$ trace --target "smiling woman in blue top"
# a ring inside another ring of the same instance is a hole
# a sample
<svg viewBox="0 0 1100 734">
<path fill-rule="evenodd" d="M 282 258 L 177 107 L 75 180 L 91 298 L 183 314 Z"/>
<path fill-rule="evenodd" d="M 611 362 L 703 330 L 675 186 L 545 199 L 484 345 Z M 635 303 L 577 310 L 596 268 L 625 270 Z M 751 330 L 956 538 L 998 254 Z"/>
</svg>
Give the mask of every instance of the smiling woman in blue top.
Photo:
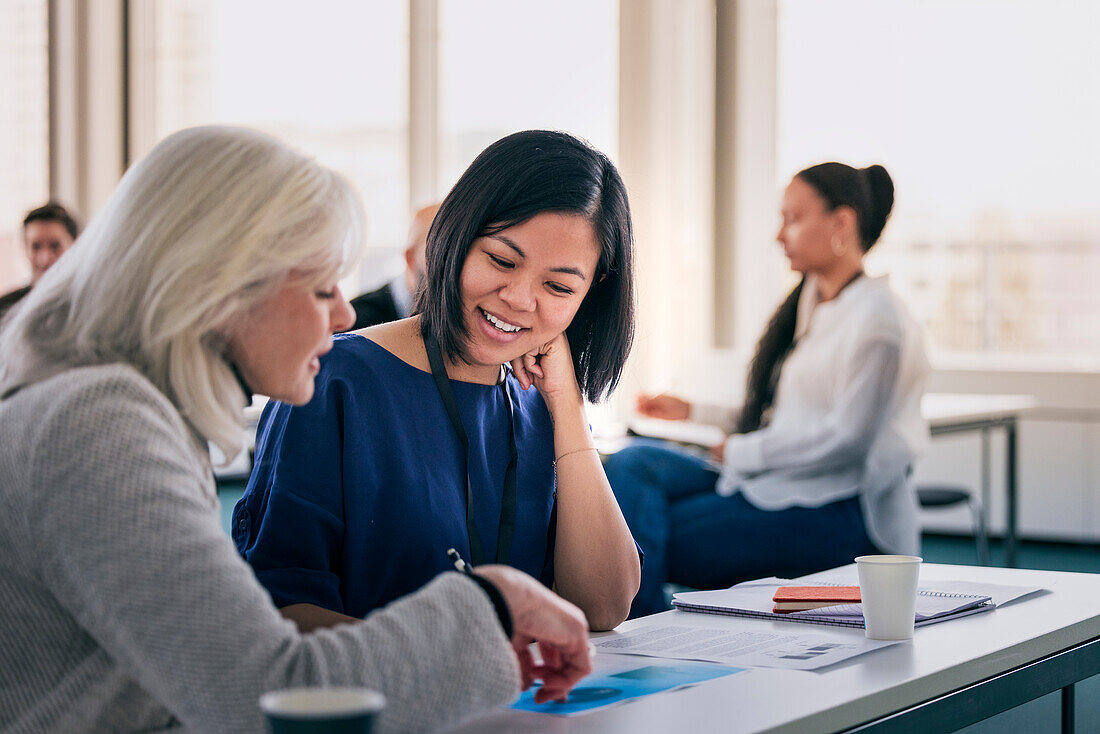
<svg viewBox="0 0 1100 734">
<path fill-rule="evenodd" d="M 585 417 L 584 398 L 597 402 L 617 385 L 633 335 L 632 231 L 625 188 L 613 164 L 603 154 L 562 132 L 526 131 L 495 142 L 474 161 L 443 202 L 428 236 L 427 269 L 414 317 L 336 337 L 333 350 L 321 360 L 315 397 L 303 407 L 272 403 L 261 418 L 255 468 L 233 518 L 234 541 L 285 615 L 306 629 L 349 621 L 416 589 L 451 566 L 446 551 L 453 546 L 472 564 L 505 563 L 532 574 L 583 609 L 592 629 L 609 629 L 625 619 L 640 579 L 640 556 L 603 472 Z"/>
</svg>

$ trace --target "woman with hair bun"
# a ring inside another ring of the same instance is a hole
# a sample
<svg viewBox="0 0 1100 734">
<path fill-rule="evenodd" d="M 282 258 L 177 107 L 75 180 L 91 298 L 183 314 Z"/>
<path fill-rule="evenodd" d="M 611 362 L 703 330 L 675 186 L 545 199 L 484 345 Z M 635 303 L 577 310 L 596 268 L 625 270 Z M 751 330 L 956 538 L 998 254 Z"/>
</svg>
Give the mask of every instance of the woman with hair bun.
<svg viewBox="0 0 1100 734">
<path fill-rule="evenodd" d="M 606 472 L 632 532 L 646 554 L 641 588 L 631 609 L 634 617 L 666 609 L 661 585 L 667 581 L 699 588 L 717 588 L 764 576 L 793 577 L 851 562 L 855 556 L 868 553 L 917 553 L 919 546 L 916 500 L 909 483 L 910 467 L 927 440 L 927 427 L 920 415 L 920 401 L 929 369 L 921 330 L 883 277 L 866 276 L 862 258 L 878 240 L 893 206 L 893 182 L 882 165 L 859 169 L 831 161 L 800 171 L 786 188 L 781 204 L 782 224 L 776 236 L 792 268 L 804 277 L 778 308 L 759 341 L 748 374 L 745 402 L 739 411 L 694 404 L 670 395 L 638 396 L 638 412 L 651 417 L 717 424 L 732 435 L 711 451 L 716 464 L 662 445 L 639 444 L 618 452 L 607 461 Z"/>
</svg>

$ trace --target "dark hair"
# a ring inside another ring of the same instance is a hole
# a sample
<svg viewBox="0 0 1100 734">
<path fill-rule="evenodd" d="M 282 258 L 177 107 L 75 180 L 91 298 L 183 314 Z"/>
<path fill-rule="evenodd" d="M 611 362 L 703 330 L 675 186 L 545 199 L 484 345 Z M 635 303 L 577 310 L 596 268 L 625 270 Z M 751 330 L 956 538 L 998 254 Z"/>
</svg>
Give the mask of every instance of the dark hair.
<svg viewBox="0 0 1100 734">
<path fill-rule="evenodd" d="M 891 212 L 894 199 L 893 181 L 881 164 L 859 169 L 837 162 L 828 162 L 809 167 L 794 176 L 812 186 L 823 199 L 828 210 L 832 211 L 842 206 L 849 206 L 857 216 L 861 247 L 865 253 L 877 242 Z M 757 430 L 764 422 L 764 415 L 772 406 L 782 364 L 793 346 L 798 304 L 805 282 L 804 278 L 779 306 L 757 344 L 747 377 L 746 396 L 737 428 L 738 432 L 745 433 Z"/>
<path fill-rule="evenodd" d="M 894 199 L 893 182 L 885 168 L 880 165 L 873 165 L 863 169 L 857 169 L 839 162 L 827 162 L 807 168 L 794 176 L 813 187 L 825 202 L 827 208 L 830 212 L 842 206 L 851 207 L 857 216 L 862 248 L 865 253 L 877 242 L 891 212 Z"/>
<path fill-rule="evenodd" d="M 23 220 L 24 229 L 30 223 L 36 221 L 54 221 L 62 224 L 74 240 L 78 237 L 79 229 L 78 223 L 72 214 L 62 205 L 51 200 L 46 204 L 30 211 Z"/>
<path fill-rule="evenodd" d="M 433 336 L 450 360 L 464 360 L 468 334 L 463 314 L 460 287 L 461 272 L 474 240 L 522 223 L 543 212 L 581 214 L 593 225 L 601 251 L 593 282 L 566 332 L 580 389 L 588 400 L 595 403 L 615 390 L 634 337 L 633 235 L 626 189 L 614 165 L 605 155 L 573 136 L 559 132 L 535 130 L 512 134 L 490 145 L 471 164 L 444 199 L 427 235 L 426 270 L 416 302 L 423 332 Z"/>
</svg>

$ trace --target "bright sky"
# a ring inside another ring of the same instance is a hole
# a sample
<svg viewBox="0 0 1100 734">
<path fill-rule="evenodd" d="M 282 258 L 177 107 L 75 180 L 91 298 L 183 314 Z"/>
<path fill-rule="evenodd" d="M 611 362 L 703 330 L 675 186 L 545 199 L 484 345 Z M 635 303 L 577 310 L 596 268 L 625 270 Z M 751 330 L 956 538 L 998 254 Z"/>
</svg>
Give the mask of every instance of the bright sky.
<svg viewBox="0 0 1100 734">
<path fill-rule="evenodd" d="M 1100 67 L 1100 3 L 1075 0 L 780 0 L 780 36 L 779 165 L 784 179 L 806 165 L 832 158 L 860 164 L 882 162 L 898 184 L 899 206 L 916 216 L 938 220 L 968 219 L 975 210 L 1027 216 L 1091 219 L 1100 228 Z"/>
</svg>

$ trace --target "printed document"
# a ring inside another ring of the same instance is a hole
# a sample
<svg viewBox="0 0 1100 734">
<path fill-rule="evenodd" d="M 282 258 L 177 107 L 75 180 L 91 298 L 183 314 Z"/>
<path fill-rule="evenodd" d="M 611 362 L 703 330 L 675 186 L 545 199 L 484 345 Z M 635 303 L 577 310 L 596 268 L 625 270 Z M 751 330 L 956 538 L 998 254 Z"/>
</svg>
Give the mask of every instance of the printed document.
<svg viewBox="0 0 1100 734">
<path fill-rule="evenodd" d="M 670 623 L 657 627 L 651 627 L 593 639 L 597 652 L 639 655 L 678 659 L 711 661 L 741 667 L 766 667 L 805 670 L 822 668 L 898 642 L 866 639 L 861 631 L 822 629 L 817 628 L 806 631 L 792 627 L 791 631 L 775 632 L 753 624 L 751 630 L 741 629 L 701 627 L 684 624 Z"/>
</svg>

